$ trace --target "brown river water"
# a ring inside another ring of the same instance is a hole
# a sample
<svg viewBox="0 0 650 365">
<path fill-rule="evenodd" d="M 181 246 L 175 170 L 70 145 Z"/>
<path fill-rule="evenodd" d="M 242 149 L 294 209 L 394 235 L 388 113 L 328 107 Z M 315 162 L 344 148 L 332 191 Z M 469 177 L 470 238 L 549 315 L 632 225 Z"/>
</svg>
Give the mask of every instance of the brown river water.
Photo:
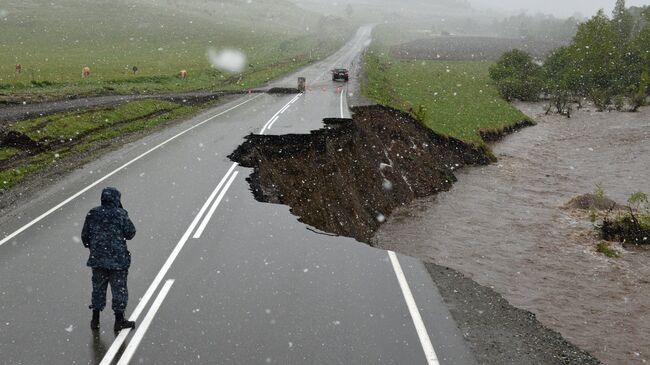
<svg viewBox="0 0 650 365">
<path fill-rule="evenodd" d="M 492 146 L 499 162 L 488 166 L 466 168 L 457 173 L 458 181 L 449 192 L 415 202 L 395 212 L 373 237 L 373 244 L 459 270 L 479 283 L 493 288 L 515 306 L 533 312 L 544 325 L 559 332 L 568 340 L 591 353 L 607 364 L 633 364 L 650 362 L 650 250 L 624 249 L 620 258 L 610 259 L 596 252 L 592 222 L 560 207 L 578 194 L 593 192 L 596 184 L 600 184 L 608 197 L 625 204 L 627 197 L 636 190 L 650 193 L 650 107 L 636 113 L 596 112 L 590 107 L 577 112 L 569 119 L 557 115 L 545 116 L 541 103 L 520 103 L 518 107 L 538 122 L 537 126 L 526 128 Z"/>
</svg>

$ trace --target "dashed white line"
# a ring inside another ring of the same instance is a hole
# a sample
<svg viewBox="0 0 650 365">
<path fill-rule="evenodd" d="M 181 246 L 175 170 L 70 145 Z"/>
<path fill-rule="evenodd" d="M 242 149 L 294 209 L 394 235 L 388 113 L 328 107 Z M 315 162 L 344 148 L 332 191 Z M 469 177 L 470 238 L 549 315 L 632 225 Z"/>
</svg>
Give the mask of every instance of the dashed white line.
<svg viewBox="0 0 650 365">
<path fill-rule="evenodd" d="M 222 190 L 218 197 L 214 202 L 197 230 L 192 238 L 200 238 L 204 230 L 211 218 L 221 201 L 227 192 L 229 188 L 237 176 L 238 172 L 239 171 L 235 171 L 228 181 L 228 182 Z"/>
<path fill-rule="evenodd" d="M 138 326 L 136 331 L 120 359 L 117 365 L 127 365 L 130 361 L 151 323 L 160 306 L 174 283 L 174 279 L 168 279 L 165 283 L 143 320 Z"/>
<path fill-rule="evenodd" d="M 394 270 L 407 305 L 410 314 L 415 326 L 416 331 L 425 354 L 428 365 L 439 365 L 438 359 L 432 344 L 416 303 L 397 257 L 393 251 L 387 251 Z"/>
<path fill-rule="evenodd" d="M 143 153 L 104 176 L 63 201 L 4 238 L 0 242 L 0 246 L 7 242 L 62 207 L 94 187 L 120 171 L 171 141 L 188 132 L 204 124 L 213 119 L 237 108 L 257 98 L 263 94 L 259 94 L 245 101 L 200 122 L 191 127 L 186 129 Z"/>
</svg>

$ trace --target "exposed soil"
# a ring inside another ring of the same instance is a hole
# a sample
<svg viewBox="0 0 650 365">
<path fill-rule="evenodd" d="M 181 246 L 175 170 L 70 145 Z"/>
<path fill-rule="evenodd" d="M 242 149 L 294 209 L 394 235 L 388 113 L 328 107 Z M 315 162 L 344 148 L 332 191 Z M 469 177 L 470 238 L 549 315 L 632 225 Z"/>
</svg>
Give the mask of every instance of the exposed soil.
<svg viewBox="0 0 650 365">
<path fill-rule="evenodd" d="M 564 209 L 579 210 L 592 210 L 604 211 L 612 209 L 620 209 L 624 207 L 613 200 L 605 196 L 600 197 L 595 194 L 590 193 L 577 196 L 573 198 L 565 204 L 563 206 Z"/>
<path fill-rule="evenodd" d="M 277 136 L 251 135 L 230 157 L 244 166 L 255 168 L 248 180 L 257 200 L 289 205 L 292 212 L 302 221 L 327 233 L 349 236 L 368 244 L 373 233 L 393 210 L 415 199 L 448 190 L 456 179 L 454 172 L 465 165 L 485 165 L 489 163 L 491 154 L 458 141 L 439 136 L 404 113 L 380 106 L 353 107 L 353 119 L 325 119 L 325 128 L 306 135 L 291 135 Z M 513 307 L 494 290 L 478 284 L 457 271 L 428 263 L 427 268 L 480 364 L 600 364 L 598 360 L 565 340 L 560 334 L 545 327 L 537 321 L 534 314 Z"/>
<path fill-rule="evenodd" d="M 19 148 L 23 150 L 34 151 L 40 150 L 42 147 L 38 142 L 33 140 L 27 136 L 19 132 L 13 131 L 8 131 L 0 130 L 0 146 L 5 146 Z"/>
<path fill-rule="evenodd" d="M 395 208 L 417 198 L 448 190 L 456 179 L 452 171 L 466 165 L 490 163 L 484 150 L 466 144 L 458 140 L 437 135 L 404 113 L 380 106 L 354 107 L 352 120 L 326 119 L 327 127 L 307 135 L 249 135 L 244 143 L 229 157 L 243 166 L 255 168 L 249 180 L 257 200 L 289 205 L 301 221 L 325 231 L 355 238 L 360 241 L 368 242 L 377 228 Z"/>
<path fill-rule="evenodd" d="M 440 36 L 431 38 L 417 40 L 396 46 L 392 48 L 393 55 L 399 58 L 414 59 L 449 60 L 496 60 L 505 52 L 515 48 L 530 52 L 536 59 L 542 59 L 552 50 L 562 45 L 559 43 L 539 41 L 530 41 L 518 39 L 491 37 L 467 36 Z"/>
<path fill-rule="evenodd" d="M 574 113 L 571 119 L 556 115 L 544 115 L 543 103 L 522 103 L 517 106 L 539 123 L 535 126 L 523 129 L 492 147 L 499 162 L 491 165 L 464 169 L 457 174 L 459 181 L 450 191 L 416 201 L 395 213 L 378 231 L 373 240 L 373 244 L 456 269 L 481 284 L 491 286 L 514 306 L 533 312 L 542 324 L 560 332 L 565 338 L 609 364 L 642 364 L 650 360 L 650 250 L 613 245 L 621 258 L 609 258 L 595 250 L 599 239 L 585 209 L 563 209 L 573 197 L 594 191 L 597 183 L 613 201 L 624 202 L 635 191 L 650 191 L 650 109 L 644 108 L 637 113 L 597 112 L 590 106 Z M 584 198 L 569 204 L 578 208 L 589 207 L 593 201 Z"/>
<path fill-rule="evenodd" d="M 295 94 L 300 93 L 300 90 L 296 88 L 278 87 L 273 87 L 267 91 L 267 93 L 272 94 Z"/>
</svg>

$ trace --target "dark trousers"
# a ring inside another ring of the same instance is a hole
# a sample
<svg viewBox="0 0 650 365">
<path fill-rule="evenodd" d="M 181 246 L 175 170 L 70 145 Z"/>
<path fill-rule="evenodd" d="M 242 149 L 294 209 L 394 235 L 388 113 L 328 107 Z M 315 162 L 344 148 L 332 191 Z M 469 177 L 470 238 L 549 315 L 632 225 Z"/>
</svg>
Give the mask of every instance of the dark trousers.
<svg viewBox="0 0 650 365">
<path fill-rule="evenodd" d="M 92 299 L 90 308 L 96 310 L 104 310 L 106 303 L 107 288 L 110 283 L 112 296 L 112 308 L 115 313 L 123 313 L 126 308 L 128 300 L 127 280 L 128 270 L 113 270 L 98 268 L 92 268 Z"/>
</svg>

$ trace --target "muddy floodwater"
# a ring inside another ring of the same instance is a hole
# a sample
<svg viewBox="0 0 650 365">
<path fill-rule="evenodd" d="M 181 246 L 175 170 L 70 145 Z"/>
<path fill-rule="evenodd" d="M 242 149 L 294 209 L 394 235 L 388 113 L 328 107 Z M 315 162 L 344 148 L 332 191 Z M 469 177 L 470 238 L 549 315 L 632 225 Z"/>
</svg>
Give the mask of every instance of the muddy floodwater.
<svg viewBox="0 0 650 365">
<path fill-rule="evenodd" d="M 618 260 L 607 258 L 595 251 L 596 240 L 590 221 L 560 207 L 576 195 L 592 192 L 598 183 L 608 196 L 623 204 L 634 191 L 650 192 L 650 107 L 637 113 L 595 112 L 591 107 L 575 113 L 571 118 L 543 115 L 543 104 L 523 103 L 517 106 L 539 123 L 511 135 L 493 146 L 499 162 L 488 166 L 465 168 L 457 173 L 458 181 L 449 192 L 443 192 L 434 197 L 418 200 L 394 213 L 375 235 L 373 243 L 383 248 L 391 249 L 459 270 L 481 284 L 492 287 L 514 305 L 533 312 L 543 324 L 558 331 L 566 338 L 608 364 L 650 363 L 650 250 L 627 249 Z"/>
</svg>

